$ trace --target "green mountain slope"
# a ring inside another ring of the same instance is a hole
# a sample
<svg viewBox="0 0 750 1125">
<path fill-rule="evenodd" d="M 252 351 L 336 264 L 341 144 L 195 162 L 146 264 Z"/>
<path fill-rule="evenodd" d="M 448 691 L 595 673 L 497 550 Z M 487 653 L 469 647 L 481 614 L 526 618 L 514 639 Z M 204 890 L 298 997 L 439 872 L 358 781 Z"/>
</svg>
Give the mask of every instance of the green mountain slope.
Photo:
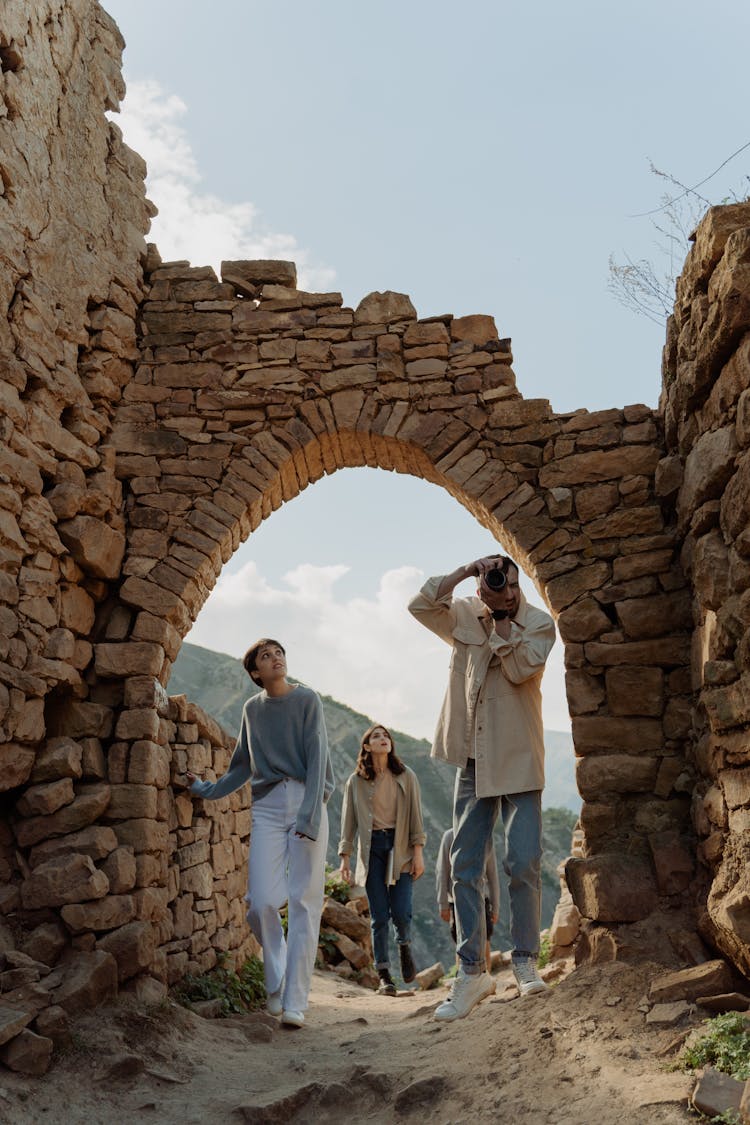
<svg viewBox="0 0 750 1125">
<path fill-rule="evenodd" d="M 425 851 L 426 873 L 414 886 L 414 953 L 420 968 L 440 959 L 447 968 L 453 961 L 453 949 L 447 925 L 437 915 L 434 885 L 435 862 L 442 833 L 451 824 L 454 769 L 429 758 L 430 743 L 393 731 L 397 752 L 419 777 L 427 839 Z M 184 694 L 214 717 L 228 732 L 237 735 L 244 701 L 258 690 L 248 677 L 239 659 L 186 643 L 175 660 L 168 686 L 169 694 Z M 560 892 L 556 867 L 569 853 L 571 835 L 580 801 L 574 785 L 572 742 L 569 735 L 559 732 L 546 732 L 548 784 L 545 791 L 542 926 L 549 925 Z M 328 861 L 336 867 L 343 783 L 354 768 L 362 732 L 374 721 L 329 697 L 322 696 L 333 766 L 337 786 L 329 805 L 331 832 Z M 501 874 L 501 918 L 492 943 L 494 948 L 509 948 L 507 894 L 504 878 Z M 498 863 L 502 866 L 502 838 L 499 832 L 495 834 Z"/>
</svg>

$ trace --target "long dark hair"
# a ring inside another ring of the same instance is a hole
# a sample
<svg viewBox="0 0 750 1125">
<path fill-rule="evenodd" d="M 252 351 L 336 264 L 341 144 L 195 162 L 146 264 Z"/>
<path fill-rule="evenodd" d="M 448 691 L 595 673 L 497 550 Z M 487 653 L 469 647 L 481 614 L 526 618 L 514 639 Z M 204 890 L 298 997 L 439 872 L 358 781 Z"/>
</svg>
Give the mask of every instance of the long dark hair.
<svg viewBox="0 0 750 1125">
<path fill-rule="evenodd" d="M 390 748 L 387 760 L 387 766 L 395 776 L 404 772 L 406 767 L 396 754 L 393 737 L 390 732 L 383 724 L 375 723 L 366 730 L 362 736 L 356 767 L 356 774 L 368 780 L 374 780 L 375 774 L 371 752 L 369 746 L 369 740 L 374 731 L 378 729 L 383 730 L 390 740 Z"/>
</svg>

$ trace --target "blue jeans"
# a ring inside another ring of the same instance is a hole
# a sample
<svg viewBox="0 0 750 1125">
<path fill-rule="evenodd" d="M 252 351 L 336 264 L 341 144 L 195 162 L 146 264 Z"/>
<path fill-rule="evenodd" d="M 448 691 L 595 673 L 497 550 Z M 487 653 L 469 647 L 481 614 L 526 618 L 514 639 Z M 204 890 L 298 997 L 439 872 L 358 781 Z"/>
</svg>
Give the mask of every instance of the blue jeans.
<svg viewBox="0 0 750 1125">
<path fill-rule="evenodd" d="M 451 850 L 451 865 L 457 929 L 457 953 L 466 974 L 480 973 L 485 967 L 486 921 L 480 885 L 498 814 L 502 816 L 506 844 L 504 867 L 509 880 L 511 937 L 515 953 L 538 954 L 541 907 L 541 871 L 542 835 L 541 790 L 480 798 L 476 797 L 475 762 L 470 758 L 465 768 L 457 772 L 454 795 L 454 838 Z"/>
<path fill-rule="evenodd" d="M 376 968 L 389 968 L 388 935 L 389 917 L 393 921 L 398 943 L 403 944 L 410 942 L 412 913 L 412 875 L 403 872 L 392 887 L 386 883 L 389 854 L 393 846 L 395 830 L 374 830 L 372 835 L 367 878 L 365 887 L 370 909 L 374 959 Z"/>
</svg>

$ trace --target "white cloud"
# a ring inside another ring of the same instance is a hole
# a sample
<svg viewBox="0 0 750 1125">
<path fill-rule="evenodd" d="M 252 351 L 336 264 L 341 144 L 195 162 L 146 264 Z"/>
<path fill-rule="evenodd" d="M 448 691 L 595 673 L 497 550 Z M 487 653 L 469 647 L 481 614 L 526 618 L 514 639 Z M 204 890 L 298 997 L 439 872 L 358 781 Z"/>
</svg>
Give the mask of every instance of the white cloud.
<svg viewBox="0 0 750 1125">
<path fill-rule="evenodd" d="M 373 597 L 339 597 L 336 583 L 350 570 L 346 565 L 322 566 L 302 564 L 284 574 L 277 586 L 268 581 L 251 560 L 233 574 L 221 574 L 187 641 L 239 657 L 259 635 L 273 635 L 287 648 L 290 673 L 320 691 L 383 723 L 416 736 L 431 738 L 447 681 L 449 653 L 446 645 L 415 622 L 406 609 L 407 601 L 425 580 L 422 571 L 409 565 L 384 572 Z M 562 645 L 557 644 L 548 664 L 544 685 L 544 716 L 547 729 L 568 730 L 570 725 L 562 677 Z"/>
<path fill-rule="evenodd" d="M 282 259 L 295 261 L 298 269 L 298 285 L 310 291 L 329 291 L 334 283 L 335 271 L 311 260 L 308 251 L 298 245 L 294 235 L 267 230 L 253 202 L 230 203 L 213 194 L 201 191 L 202 178 L 184 123 L 189 108 L 182 99 L 166 91 L 154 80 L 130 81 L 120 114 L 114 117 L 122 130 L 126 143 L 145 159 L 148 167 L 147 190 L 150 199 L 159 209 L 159 214 L 153 221 L 149 239 L 156 243 L 164 260 L 188 259 L 194 266 L 211 265 L 218 271 L 222 259 Z"/>
</svg>

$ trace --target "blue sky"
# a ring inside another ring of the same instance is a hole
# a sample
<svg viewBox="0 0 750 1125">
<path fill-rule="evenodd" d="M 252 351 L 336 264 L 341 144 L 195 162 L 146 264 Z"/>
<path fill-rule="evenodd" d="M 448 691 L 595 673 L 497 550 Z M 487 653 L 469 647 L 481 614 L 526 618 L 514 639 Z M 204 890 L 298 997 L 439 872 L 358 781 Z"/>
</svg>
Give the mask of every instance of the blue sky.
<svg viewBox="0 0 750 1125">
<path fill-rule="evenodd" d="M 128 142 L 148 160 L 149 194 L 161 209 L 151 235 L 165 258 L 186 257 L 196 266 L 244 256 L 296 259 L 305 288 L 340 290 L 350 306 L 375 289 L 408 292 L 420 315 L 491 313 L 502 335 L 512 336 L 518 387 L 526 398 L 548 397 L 557 411 L 658 402 L 663 329 L 620 306 L 608 290 L 608 256 L 654 257 L 656 236 L 650 218 L 632 216 L 659 206 L 665 185 L 649 171 L 649 160 L 687 184 L 699 182 L 746 141 L 748 9 L 744 3 L 636 0 L 627 6 L 588 3 L 511 5 L 497 0 L 452 5 L 439 0 L 384 0 L 376 6 L 341 0 L 264 4 L 248 0 L 104 0 L 127 40 L 124 64 L 128 92 L 119 120 Z M 188 639 L 227 651 L 242 651 L 258 632 L 284 633 L 293 672 L 331 694 L 413 734 L 430 735 L 444 682 L 445 656 L 405 614 L 400 601 L 427 574 L 450 568 L 490 549 L 489 537 L 452 498 L 425 483 L 359 469 L 322 481 L 272 517 L 229 563 L 217 589 Z M 547 727 L 567 727 L 559 647 L 545 679 Z M 702 189 L 717 202 L 743 184 L 749 161 L 740 157 Z M 350 621 L 360 644 L 336 640 Z"/>
</svg>

